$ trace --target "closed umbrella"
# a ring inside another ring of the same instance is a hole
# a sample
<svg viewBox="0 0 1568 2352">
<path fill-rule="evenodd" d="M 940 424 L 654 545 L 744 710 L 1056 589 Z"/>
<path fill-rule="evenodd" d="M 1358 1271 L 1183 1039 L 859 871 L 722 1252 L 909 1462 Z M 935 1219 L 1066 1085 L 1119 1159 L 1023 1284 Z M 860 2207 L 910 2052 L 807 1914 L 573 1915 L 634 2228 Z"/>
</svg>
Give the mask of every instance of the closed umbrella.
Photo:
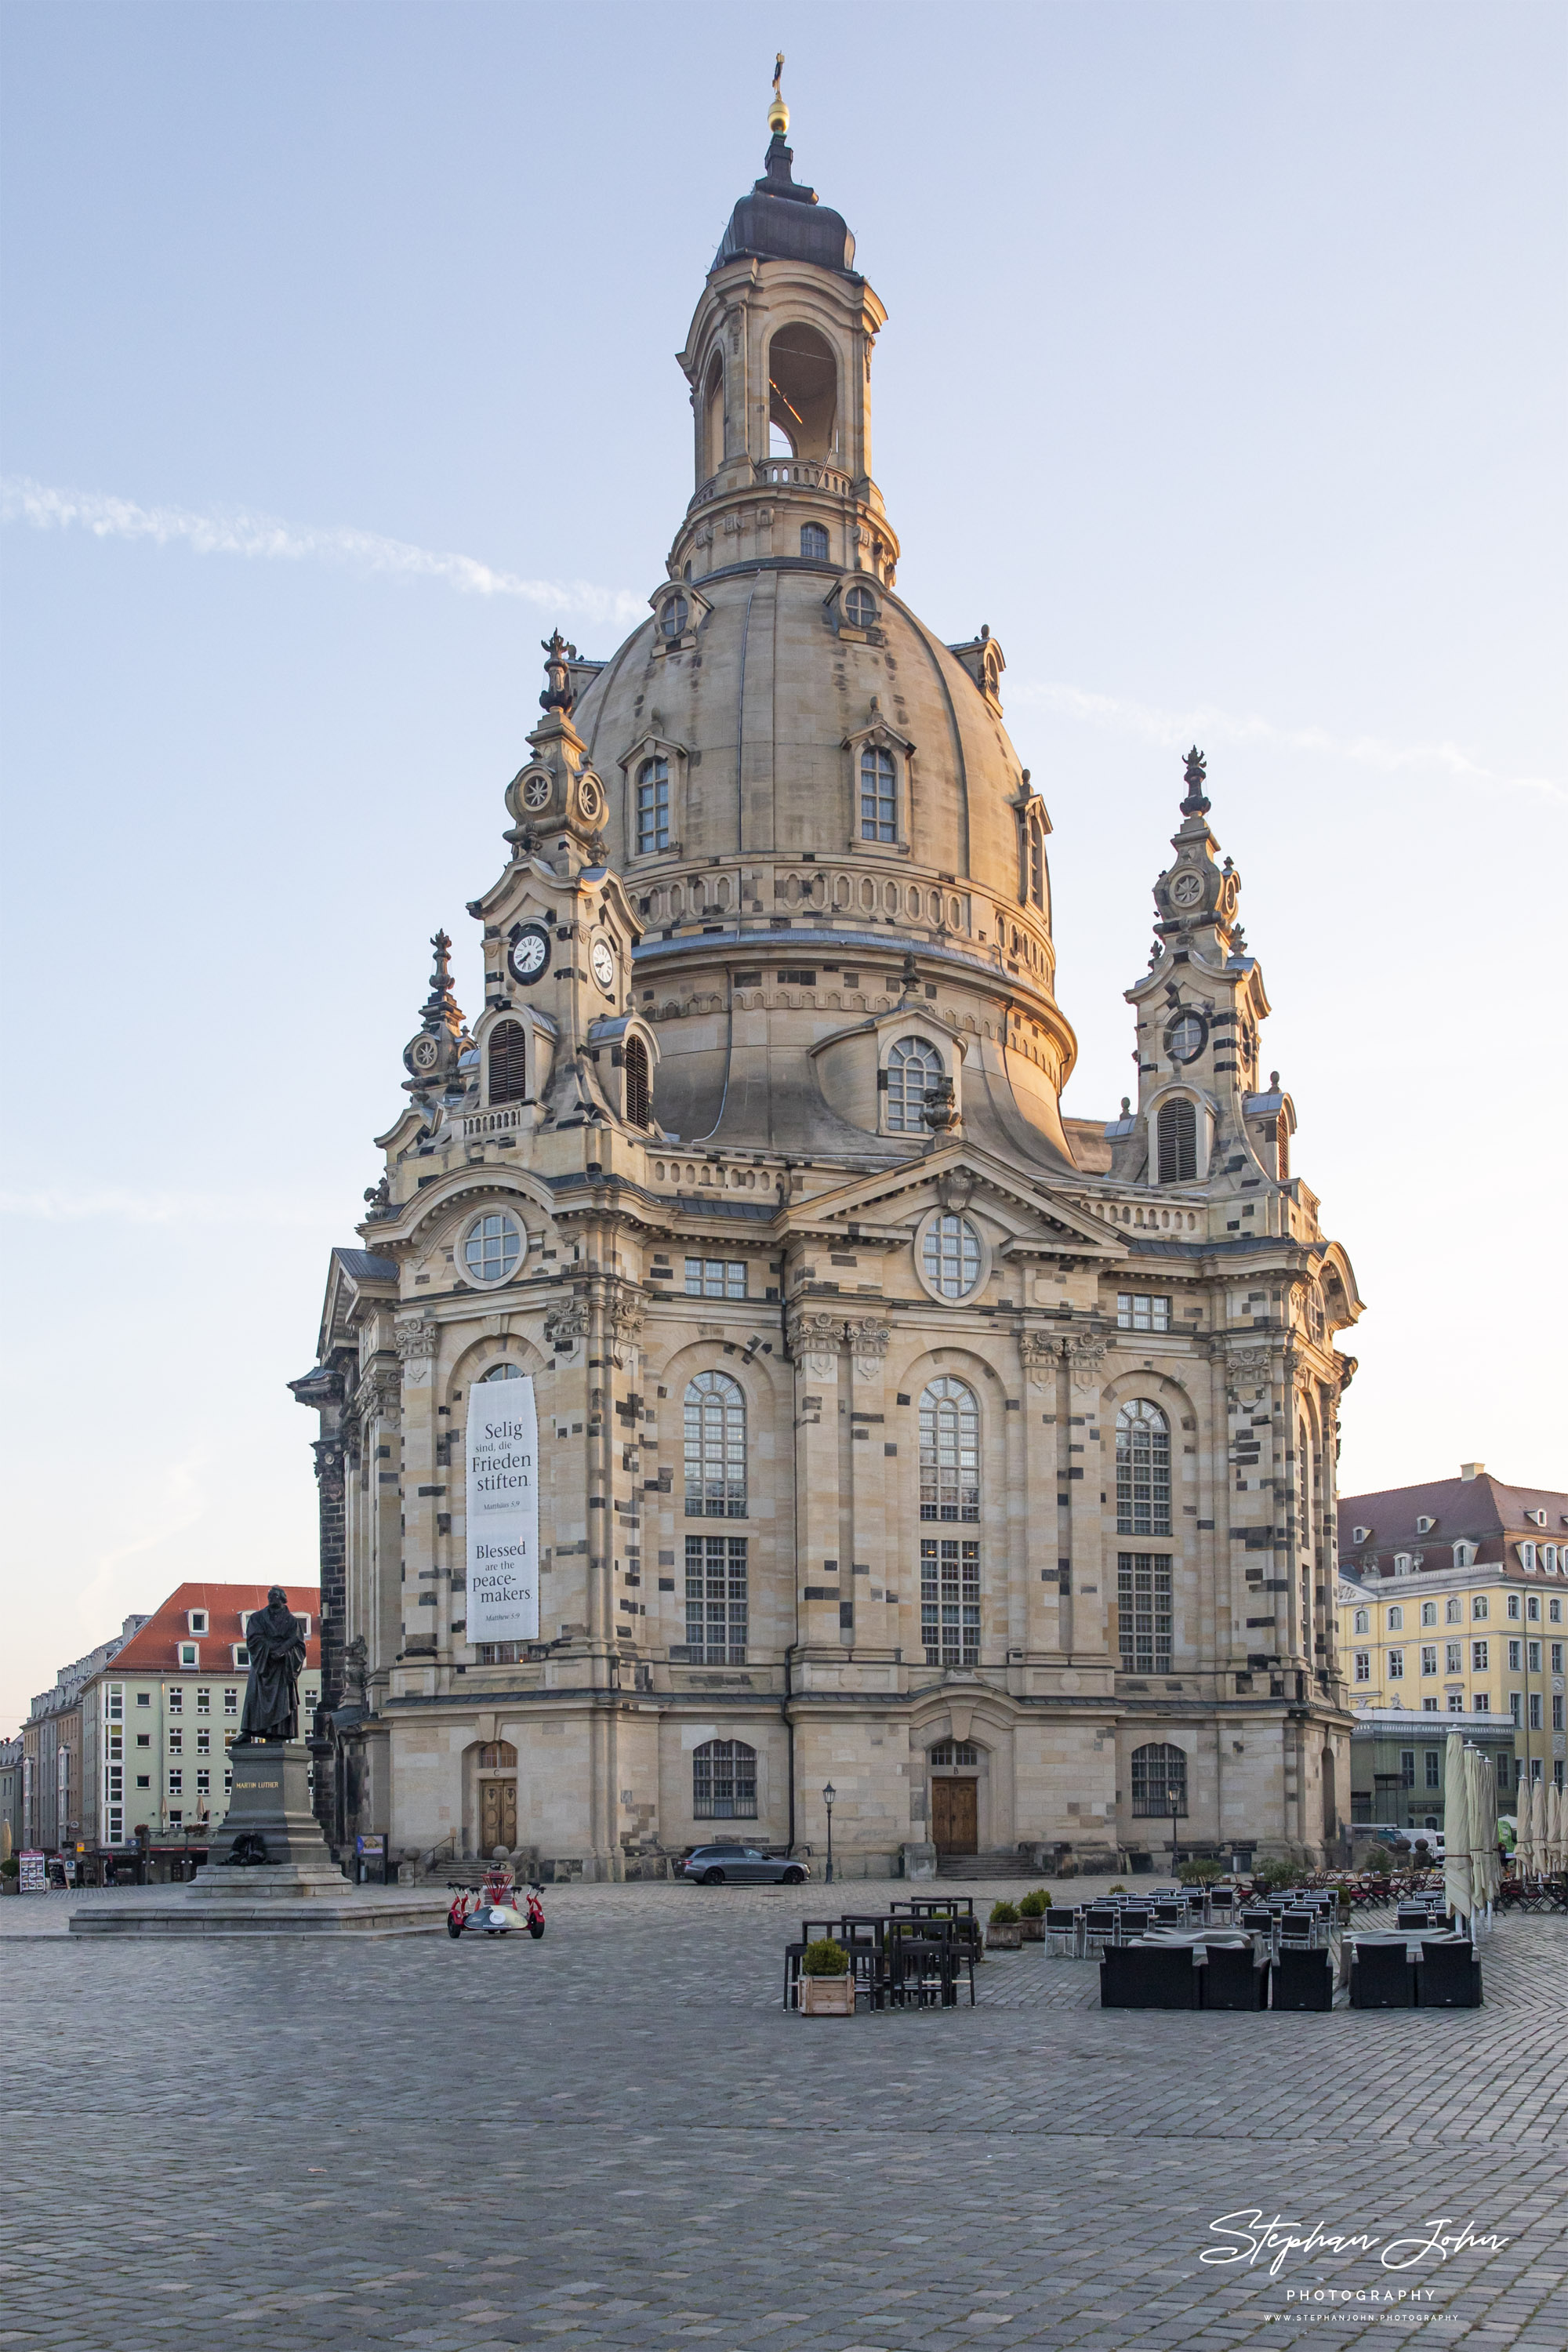
<svg viewBox="0 0 1568 2352">
<path fill-rule="evenodd" d="M 1534 1868 L 1542 1875 L 1553 1867 L 1548 1847 L 1545 1782 L 1543 1778 L 1534 1781 L 1531 1791 L 1532 1844 L 1536 1858 Z"/>
<path fill-rule="evenodd" d="M 1468 1919 L 1471 1908 L 1471 1885 L 1469 1855 L 1468 1780 L 1462 1738 L 1457 1730 L 1448 1732 L 1445 1752 L 1445 1845 L 1444 1886 L 1447 1907 L 1456 1918 Z"/>
<path fill-rule="evenodd" d="M 1554 1782 L 1548 1792 L 1548 1839 L 1553 1870 L 1560 1872 L 1568 1867 L 1568 1806 L 1565 1802 L 1563 1790 Z"/>
<path fill-rule="evenodd" d="M 1473 1931 L 1477 1916 L 1484 1911 L 1487 1904 L 1489 1826 L 1485 1811 L 1484 1759 L 1479 1750 L 1473 1748 L 1466 1750 L 1467 1789 Z"/>
<path fill-rule="evenodd" d="M 1500 1879 L 1500 1866 L 1497 1838 L 1498 1794 L 1495 1760 L 1482 1758 L 1483 1819 L 1485 1823 L 1486 1891 L 1489 1922 Z"/>
</svg>

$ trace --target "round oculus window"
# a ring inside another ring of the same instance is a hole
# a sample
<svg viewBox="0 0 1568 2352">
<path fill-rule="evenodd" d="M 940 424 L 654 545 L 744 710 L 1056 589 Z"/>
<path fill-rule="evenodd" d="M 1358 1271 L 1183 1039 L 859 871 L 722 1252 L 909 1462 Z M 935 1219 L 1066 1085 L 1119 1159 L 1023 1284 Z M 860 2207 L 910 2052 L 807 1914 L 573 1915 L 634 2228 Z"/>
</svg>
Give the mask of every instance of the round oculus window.
<svg viewBox="0 0 1568 2352">
<path fill-rule="evenodd" d="M 1206 1041 L 1207 1026 L 1202 1016 L 1191 1012 L 1183 1012 L 1167 1026 L 1164 1042 L 1167 1054 L 1173 1062 L 1179 1064 L 1190 1063 L 1201 1054 Z"/>
<path fill-rule="evenodd" d="M 877 614 L 876 602 L 870 593 L 863 587 L 855 586 L 849 589 L 844 598 L 845 617 L 853 627 L 868 628 L 874 624 Z"/>
<path fill-rule="evenodd" d="M 1183 908 L 1194 907 L 1204 895 L 1204 882 L 1197 873 L 1188 870 L 1178 875 L 1170 886 L 1170 898 L 1173 903 Z"/>
<path fill-rule="evenodd" d="M 533 811 L 542 810 L 552 798 L 552 785 L 551 778 L 545 775 L 535 775 L 529 778 L 522 790 L 522 797 L 525 806 Z"/>
<path fill-rule="evenodd" d="M 581 814 L 585 821 L 594 822 L 601 813 L 601 797 L 597 782 L 591 777 L 584 777 L 580 782 L 578 798 Z"/>
<path fill-rule="evenodd" d="M 943 1212 L 931 1217 L 921 1241 L 921 1265 L 926 1282 L 937 1296 L 956 1302 L 969 1297 L 979 1286 L 984 1263 L 984 1252 L 979 1231 L 966 1216 Z"/>
<path fill-rule="evenodd" d="M 683 634 L 688 625 L 689 611 L 688 601 L 682 596 L 675 594 L 667 600 L 660 614 L 660 627 L 667 639 L 674 639 Z"/>
<path fill-rule="evenodd" d="M 521 1262 L 525 1248 L 524 1235 L 516 1219 L 505 1212 L 488 1212 L 474 1219 L 463 1239 L 461 1252 L 463 1265 L 469 1280 L 483 1286 L 508 1281 Z"/>
<path fill-rule="evenodd" d="M 438 1058 L 438 1046 L 433 1038 L 423 1036 L 416 1041 L 409 1049 L 409 1061 L 416 1069 L 426 1071 L 434 1068 Z"/>
</svg>

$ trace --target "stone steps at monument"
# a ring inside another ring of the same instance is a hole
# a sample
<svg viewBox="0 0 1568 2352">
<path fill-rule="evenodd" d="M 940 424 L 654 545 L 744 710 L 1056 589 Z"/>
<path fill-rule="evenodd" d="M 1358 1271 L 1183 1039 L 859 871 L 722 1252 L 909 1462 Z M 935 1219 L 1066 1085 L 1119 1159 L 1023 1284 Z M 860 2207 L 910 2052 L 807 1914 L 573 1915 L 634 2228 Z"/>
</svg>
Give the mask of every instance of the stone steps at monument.
<svg viewBox="0 0 1568 2352">
<path fill-rule="evenodd" d="M 1015 1854 L 942 1854 L 937 1858 L 937 1875 L 944 1879 L 980 1881 L 1019 1879 L 1034 1884 L 1041 1883 L 1042 1874 L 1037 1865 Z"/>
</svg>

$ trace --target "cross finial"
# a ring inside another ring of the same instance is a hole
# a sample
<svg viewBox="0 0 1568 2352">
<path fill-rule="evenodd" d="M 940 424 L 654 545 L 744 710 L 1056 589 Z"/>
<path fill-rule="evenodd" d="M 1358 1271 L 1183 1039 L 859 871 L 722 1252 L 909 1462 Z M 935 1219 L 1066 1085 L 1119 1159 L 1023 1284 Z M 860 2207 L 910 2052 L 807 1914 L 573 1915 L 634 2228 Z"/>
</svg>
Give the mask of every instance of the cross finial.
<svg viewBox="0 0 1568 2352">
<path fill-rule="evenodd" d="M 782 96 L 782 75 L 784 63 L 784 53 L 779 52 L 776 57 L 773 83 L 773 99 L 769 108 L 768 120 L 771 132 L 776 137 L 782 138 L 787 133 L 789 123 L 789 110 Z"/>
<path fill-rule="evenodd" d="M 1206 814 L 1211 804 L 1205 794 L 1206 782 L 1206 756 L 1194 745 L 1185 756 L 1184 777 L 1186 794 L 1180 806 L 1184 815 Z"/>
</svg>

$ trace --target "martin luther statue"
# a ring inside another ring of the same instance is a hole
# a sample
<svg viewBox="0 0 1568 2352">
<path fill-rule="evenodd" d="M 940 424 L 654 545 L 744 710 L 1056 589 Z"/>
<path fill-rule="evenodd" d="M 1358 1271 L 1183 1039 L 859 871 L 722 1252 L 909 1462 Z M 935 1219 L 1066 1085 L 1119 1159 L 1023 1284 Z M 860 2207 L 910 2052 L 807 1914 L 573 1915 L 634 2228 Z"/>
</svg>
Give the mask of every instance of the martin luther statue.
<svg viewBox="0 0 1568 2352">
<path fill-rule="evenodd" d="M 300 1621 L 290 1612 L 284 1590 L 274 1586 L 268 1592 L 267 1608 L 251 1612 L 245 1628 L 249 1664 L 249 1675 L 238 1740 L 291 1741 L 299 1739 L 299 1675 L 306 1662 L 307 1646 Z"/>
</svg>

